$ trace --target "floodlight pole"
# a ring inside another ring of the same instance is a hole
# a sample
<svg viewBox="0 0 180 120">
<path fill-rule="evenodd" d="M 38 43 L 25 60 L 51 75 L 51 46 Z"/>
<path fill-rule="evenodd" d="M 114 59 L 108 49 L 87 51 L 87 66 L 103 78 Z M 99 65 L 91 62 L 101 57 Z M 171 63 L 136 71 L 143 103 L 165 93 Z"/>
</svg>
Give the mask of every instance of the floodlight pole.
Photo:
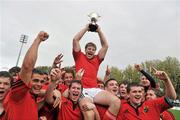
<svg viewBox="0 0 180 120">
<path fill-rule="evenodd" d="M 27 35 L 22 34 L 20 38 L 20 42 L 22 43 L 20 49 L 17 60 L 16 65 L 17 67 L 18 65 L 21 53 L 23 46 L 23 45 L 27 43 L 28 37 Z"/>
</svg>

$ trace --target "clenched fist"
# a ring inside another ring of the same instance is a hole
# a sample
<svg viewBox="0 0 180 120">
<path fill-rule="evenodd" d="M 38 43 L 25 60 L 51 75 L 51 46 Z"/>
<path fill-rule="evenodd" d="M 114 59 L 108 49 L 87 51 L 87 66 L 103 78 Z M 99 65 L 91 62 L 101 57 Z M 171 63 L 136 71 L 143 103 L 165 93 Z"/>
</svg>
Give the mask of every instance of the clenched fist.
<svg viewBox="0 0 180 120">
<path fill-rule="evenodd" d="M 39 39 L 42 41 L 44 41 L 48 39 L 49 37 L 48 33 L 44 32 L 45 31 L 40 31 L 37 37 Z"/>
<path fill-rule="evenodd" d="M 137 71 L 141 71 L 142 69 L 141 65 L 139 64 L 135 64 L 134 66 Z"/>
</svg>

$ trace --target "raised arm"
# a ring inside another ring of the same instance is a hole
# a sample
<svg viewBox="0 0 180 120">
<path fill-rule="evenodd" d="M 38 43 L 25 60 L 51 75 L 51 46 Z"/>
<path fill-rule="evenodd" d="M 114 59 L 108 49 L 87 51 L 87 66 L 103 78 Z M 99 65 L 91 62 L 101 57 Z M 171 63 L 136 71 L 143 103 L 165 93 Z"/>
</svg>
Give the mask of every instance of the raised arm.
<svg viewBox="0 0 180 120">
<path fill-rule="evenodd" d="M 150 82 L 151 87 L 156 88 L 156 83 L 153 77 L 142 69 L 142 68 L 139 64 L 135 64 L 135 66 L 136 70 L 137 70 L 143 74 Z"/>
<path fill-rule="evenodd" d="M 174 88 L 171 81 L 166 72 L 162 71 L 159 71 L 154 68 L 153 68 L 155 72 L 153 73 L 158 77 L 156 78 L 160 78 L 159 79 L 164 81 L 165 89 L 165 96 L 171 99 L 175 100 L 177 96 Z"/>
<path fill-rule="evenodd" d="M 20 77 L 24 83 L 29 84 L 30 80 L 31 82 L 32 70 L 33 70 L 37 59 L 38 53 L 38 49 L 41 42 L 46 40 L 49 36 L 46 32 L 42 31 L 40 32 L 39 33 L 31 46 L 27 52 L 23 61 L 23 62 L 20 73 Z"/>
<path fill-rule="evenodd" d="M 51 81 L 50 85 L 49 85 L 47 90 L 46 93 L 46 102 L 50 104 L 53 104 L 54 103 L 54 99 L 53 96 L 54 96 L 53 92 L 55 89 L 58 83 L 58 80 L 61 79 L 62 72 L 61 71 L 59 68 L 53 68 L 50 73 L 51 77 Z"/>
<path fill-rule="evenodd" d="M 98 26 L 97 31 L 98 34 L 100 39 L 101 46 L 102 46 L 98 53 L 98 55 L 100 59 L 104 59 L 105 56 L 108 49 L 108 44 L 107 40 L 104 35 L 100 27 L 101 26 Z"/>
<path fill-rule="evenodd" d="M 107 65 L 105 73 L 103 82 L 105 83 L 110 77 L 110 73 L 111 73 L 109 66 Z"/>
<path fill-rule="evenodd" d="M 86 25 L 82 30 L 77 33 L 73 39 L 73 49 L 76 53 L 77 52 L 81 50 L 79 42 L 83 36 L 89 29 L 89 26 L 88 28 L 89 25 Z"/>
</svg>

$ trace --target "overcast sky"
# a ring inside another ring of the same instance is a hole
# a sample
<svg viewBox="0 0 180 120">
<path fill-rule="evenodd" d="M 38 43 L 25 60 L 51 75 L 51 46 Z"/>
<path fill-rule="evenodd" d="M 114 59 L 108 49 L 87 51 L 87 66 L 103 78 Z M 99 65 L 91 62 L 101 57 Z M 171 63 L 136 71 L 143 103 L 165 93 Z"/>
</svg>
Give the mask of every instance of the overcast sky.
<svg viewBox="0 0 180 120">
<path fill-rule="evenodd" d="M 180 0 L 111 0 L 45 0 L 0 0 L 0 27 L 1 25 L 0 34 L 0 70 L 6 69 L 15 66 L 21 44 L 19 41 L 21 34 L 25 34 L 29 36 L 28 43 L 23 46 L 23 50 L 19 62 L 19 66 L 21 66 L 25 53 L 32 43 L 38 32 L 42 30 L 47 31 L 50 35 L 49 39 L 40 46 L 38 59 L 36 65 L 36 66 L 51 65 L 54 58 L 57 54 L 62 53 L 64 54 L 64 61 L 62 66 L 69 66 L 74 64 L 72 53 L 72 40 L 75 34 L 81 30 L 88 22 L 88 18 L 87 15 L 91 12 L 95 11 L 99 13 L 101 17 L 98 23 L 101 27 L 107 39 L 108 39 L 109 47 L 106 57 L 100 68 L 100 75 L 101 77 L 104 73 L 106 65 L 119 67 L 119 69 L 123 69 L 130 64 L 145 62 L 143 61 L 157 59 L 164 60 L 166 56 L 176 57 L 180 60 Z M 100 43 L 97 34 L 89 32 L 85 34 L 81 41 L 81 47 L 84 51 L 84 45 L 90 41 L 95 42 L 100 49 Z"/>
</svg>

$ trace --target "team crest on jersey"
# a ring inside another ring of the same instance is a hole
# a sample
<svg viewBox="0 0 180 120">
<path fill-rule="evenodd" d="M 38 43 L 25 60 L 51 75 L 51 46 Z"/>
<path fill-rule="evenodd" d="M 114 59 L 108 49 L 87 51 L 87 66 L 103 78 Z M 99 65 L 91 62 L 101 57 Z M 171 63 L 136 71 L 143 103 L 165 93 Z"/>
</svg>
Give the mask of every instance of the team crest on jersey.
<svg viewBox="0 0 180 120">
<path fill-rule="evenodd" d="M 128 108 L 127 110 L 126 108 L 125 113 L 129 113 Z"/>
<path fill-rule="evenodd" d="M 147 106 L 144 107 L 144 112 L 147 113 L 149 111 L 149 107 Z"/>
</svg>

